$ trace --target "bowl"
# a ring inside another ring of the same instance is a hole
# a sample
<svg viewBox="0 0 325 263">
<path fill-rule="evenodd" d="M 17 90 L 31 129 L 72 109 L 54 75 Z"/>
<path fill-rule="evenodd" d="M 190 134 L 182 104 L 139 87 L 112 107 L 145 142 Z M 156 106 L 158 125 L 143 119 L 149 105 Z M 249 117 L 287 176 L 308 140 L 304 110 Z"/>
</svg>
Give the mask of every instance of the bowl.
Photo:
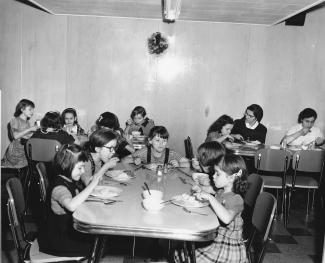
<svg viewBox="0 0 325 263">
<path fill-rule="evenodd" d="M 150 190 L 150 195 L 148 190 L 143 191 L 142 194 L 143 198 L 146 199 L 157 199 L 162 200 L 163 195 L 162 191 L 151 189 Z"/>
<path fill-rule="evenodd" d="M 154 212 L 156 212 L 160 210 L 164 207 L 164 204 L 162 204 L 162 200 L 161 199 L 151 198 L 146 198 L 148 199 L 143 199 L 142 203 L 144 208 L 149 211 Z"/>
</svg>

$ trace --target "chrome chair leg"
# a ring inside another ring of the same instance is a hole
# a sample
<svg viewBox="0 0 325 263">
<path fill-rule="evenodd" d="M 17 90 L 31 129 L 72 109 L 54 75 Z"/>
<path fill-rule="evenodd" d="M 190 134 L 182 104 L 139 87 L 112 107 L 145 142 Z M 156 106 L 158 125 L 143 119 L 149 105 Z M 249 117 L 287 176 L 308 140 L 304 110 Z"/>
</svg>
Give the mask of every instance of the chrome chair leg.
<svg viewBox="0 0 325 263">
<path fill-rule="evenodd" d="M 309 197 L 310 189 L 308 189 L 307 198 L 307 206 L 306 213 L 306 217 L 308 217 L 309 213 Z"/>
</svg>

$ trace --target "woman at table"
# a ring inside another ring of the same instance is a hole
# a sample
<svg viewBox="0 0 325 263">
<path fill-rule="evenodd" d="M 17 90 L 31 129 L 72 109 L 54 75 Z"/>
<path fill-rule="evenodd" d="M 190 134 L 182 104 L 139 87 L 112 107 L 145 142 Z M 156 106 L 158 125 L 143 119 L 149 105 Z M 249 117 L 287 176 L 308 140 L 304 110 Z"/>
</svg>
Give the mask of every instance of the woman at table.
<svg viewBox="0 0 325 263">
<path fill-rule="evenodd" d="M 314 124 L 317 118 L 317 114 L 316 111 L 310 108 L 306 108 L 300 112 L 298 116 L 298 124 L 297 124 L 290 128 L 286 135 L 282 138 L 281 143 L 284 142 L 289 145 L 298 146 L 308 146 L 314 144 L 316 146 L 320 146 L 324 144 L 325 140 L 324 135 L 318 127 L 314 126 Z"/>
<path fill-rule="evenodd" d="M 234 126 L 234 122 L 232 118 L 230 116 L 226 115 L 221 115 L 209 128 L 207 134 L 206 142 L 211 141 L 216 141 L 220 143 L 222 143 L 228 141 L 233 142 L 234 138 L 230 135 L 233 127 Z"/>
<path fill-rule="evenodd" d="M 84 188 L 78 183 L 82 174 L 84 173 L 87 160 L 87 155 L 82 151 L 80 146 L 74 144 L 72 145 L 63 145 L 56 155 L 54 159 L 53 167 L 56 175 L 54 183 L 50 192 L 50 199 L 48 205 L 48 216 L 45 224 L 41 226 L 38 240 L 40 251 L 49 254 L 59 256 L 89 256 L 93 243 L 93 237 L 74 230 L 72 223 L 72 214 L 88 197 L 103 176 L 103 171 L 94 175 L 90 183 Z"/>
<path fill-rule="evenodd" d="M 85 143 L 84 148 L 87 154 L 88 160 L 85 164 L 85 172 L 81 176 L 81 180 L 86 186 L 91 182 L 95 175 L 105 173 L 109 169 L 115 167 L 120 158 L 114 157 L 113 156 L 115 153 L 115 149 L 117 145 L 117 137 L 116 133 L 111 130 L 106 128 L 101 129 L 97 130 L 90 135 L 89 141 Z"/>
<path fill-rule="evenodd" d="M 265 143 L 266 133 L 267 133 L 267 129 L 264 125 L 260 123 L 262 119 L 263 115 L 263 110 L 260 106 L 256 104 L 251 104 L 253 105 L 248 106 L 246 110 L 243 118 L 235 120 L 233 129 L 232 130 L 232 136 L 239 140 L 245 140 L 254 142 L 259 143 Z"/>
</svg>

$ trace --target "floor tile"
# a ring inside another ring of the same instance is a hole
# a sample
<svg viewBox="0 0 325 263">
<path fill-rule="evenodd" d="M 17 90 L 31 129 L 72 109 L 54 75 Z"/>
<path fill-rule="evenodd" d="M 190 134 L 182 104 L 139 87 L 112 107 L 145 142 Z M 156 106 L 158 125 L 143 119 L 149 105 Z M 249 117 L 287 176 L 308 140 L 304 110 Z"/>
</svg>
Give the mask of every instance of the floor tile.
<svg viewBox="0 0 325 263">
<path fill-rule="evenodd" d="M 276 244 L 279 249 L 283 254 L 300 255 L 300 256 L 305 255 L 314 255 L 315 253 L 315 251 L 313 247 L 307 247 L 296 244 Z"/>
<path fill-rule="evenodd" d="M 266 247 L 266 253 L 281 253 L 281 252 L 275 243 L 269 242 Z"/>
<path fill-rule="evenodd" d="M 291 255 L 279 253 L 280 254 L 268 253 L 267 253 L 264 258 L 263 263 L 314 263 L 313 259 L 309 256 L 307 255 Z"/>
<path fill-rule="evenodd" d="M 311 234 L 307 229 L 303 228 L 289 228 L 288 226 L 287 230 L 291 235 L 296 236 L 311 236 Z"/>
<path fill-rule="evenodd" d="M 273 235 L 272 238 L 273 241 L 278 244 L 278 243 L 283 244 L 298 244 L 297 242 L 292 236 L 288 235 Z"/>
</svg>

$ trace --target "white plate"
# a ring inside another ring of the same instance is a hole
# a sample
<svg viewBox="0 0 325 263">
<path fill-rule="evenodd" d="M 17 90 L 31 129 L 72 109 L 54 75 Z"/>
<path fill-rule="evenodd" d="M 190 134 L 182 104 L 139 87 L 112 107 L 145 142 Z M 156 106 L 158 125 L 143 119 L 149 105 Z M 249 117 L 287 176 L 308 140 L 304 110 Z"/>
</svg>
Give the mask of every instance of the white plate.
<svg viewBox="0 0 325 263">
<path fill-rule="evenodd" d="M 248 146 L 256 146 L 260 144 L 261 143 L 255 142 L 245 142 L 245 145 Z"/>
<path fill-rule="evenodd" d="M 109 186 L 96 186 L 92 193 L 91 192 L 91 196 L 95 196 L 96 197 L 105 199 L 106 198 L 110 198 L 114 197 L 119 196 L 122 191 L 123 190 L 117 187 Z"/>
<path fill-rule="evenodd" d="M 111 178 L 116 181 L 123 182 L 129 181 L 132 177 L 129 175 L 123 170 L 110 170 L 112 171 L 107 171 L 105 175 Z"/>
<path fill-rule="evenodd" d="M 278 149 L 276 150 L 280 149 L 280 146 L 275 145 L 271 145 L 270 148 L 271 149 Z"/>
<path fill-rule="evenodd" d="M 182 194 L 182 195 L 175 196 L 173 197 L 171 202 L 176 205 L 188 208 L 199 208 L 204 207 L 209 205 L 209 202 L 202 202 L 192 198 L 194 197 L 186 194 Z"/>
</svg>

